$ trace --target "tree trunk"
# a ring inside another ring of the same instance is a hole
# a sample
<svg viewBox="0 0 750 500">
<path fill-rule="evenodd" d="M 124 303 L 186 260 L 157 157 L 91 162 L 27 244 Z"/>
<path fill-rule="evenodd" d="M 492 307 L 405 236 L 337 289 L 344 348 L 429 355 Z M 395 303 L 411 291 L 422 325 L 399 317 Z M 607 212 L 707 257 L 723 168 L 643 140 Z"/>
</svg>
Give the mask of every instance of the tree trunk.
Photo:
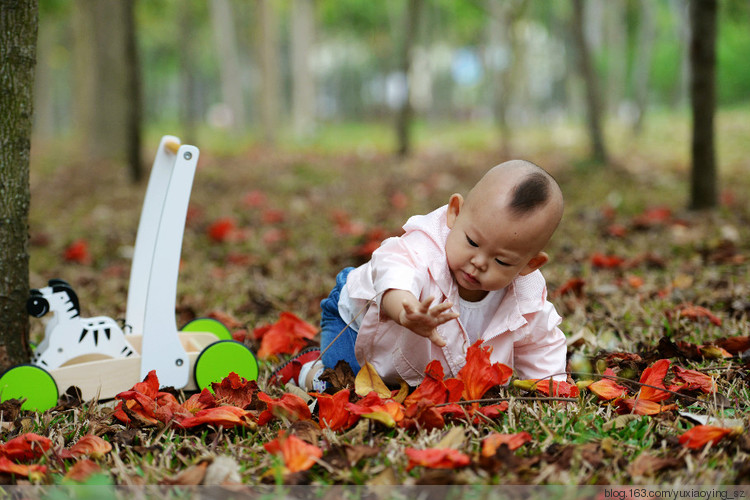
<svg viewBox="0 0 750 500">
<path fill-rule="evenodd" d="M 596 74 L 592 64 L 584 30 L 585 6 L 585 0 L 573 0 L 573 15 L 572 30 L 577 47 L 579 67 L 586 88 L 586 111 L 592 159 L 599 164 L 608 162 L 601 122 L 602 109 L 598 83 Z"/>
<path fill-rule="evenodd" d="M 633 74 L 634 82 L 634 95 L 637 115 L 633 125 L 633 131 L 637 134 L 641 133 L 648 103 L 648 91 L 654 39 L 655 37 L 655 7 L 652 0 L 640 0 L 640 21 L 638 29 L 636 54 L 637 53 Z"/>
<path fill-rule="evenodd" d="M 399 72 L 403 75 L 406 86 L 403 101 L 397 112 L 396 120 L 397 154 L 402 157 L 409 155 L 411 151 L 411 124 L 413 117 L 413 109 L 410 100 L 409 72 L 410 72 L 413 47 L 415 43 L 423 1 L 424 0 L 408 0 L 404 21 L 403 41 L 399 61 Z"/>
<path fill-rule="evenodd" d="M 30 147 L 32 128 L 34 72 L 36 61 L 36 45 L 38 25 L 38 0 L 0 0 L 0 107 L 0 144 L 0 200 L 0 290 L 0 369 L 4 370 L 14 365 L 28 361 L 30 353 L 29 346 L 29 321 L 25 306 L 29 293 L 28 221 L 30 198 L 29 175 Z"/>
<path fill-rule="evenodd" d="M 126 144 L 127 156 L 131 182 L 138 183 L 143 179 L 143 169 L 141 159 L 141 130 L 143 99 L 141 89 L 140 66 L 137 47 L 136 25 L 135 18 L 135 0 L 123 0 L 125 32 L 125 60 L 127 71 L 126 89 L 129 105 L 126 109 Z"/>
<path fill-rule="evenodd" d="M 716 64 L 717 14 L 717 0 L 690 0 L 690 14 L 692 33 L 690 47 L 691 73 L 691 97 L 693 120 L 692 147 L 691 195 L 690 209 L 714 208 L 717 203 L 717 180 L 714 138 L 714 118 L 716 102 L 716 84 L 715 80 Z"/>
<path fill-rule="evenodd" d="M 279 30 L 277 25 L 278 21 L 275 2 L 271 0 L 258 0 L 259 12 L 258 18 L 259 22 L 259 37 L 262 80 L 261 85 L 261 114 L 264 142 L 269 145 L 276 144 L 279 126 L 280 102 L 280 90 L 281 80 L 279 64 Z"/>
<path fill-rule="evenodd" d="M 626 10 L 626 2 L 615 1 L 607 3 L 604 7 L 604 26 L 606 30 L 606 37 L 608 60 L 607 68 L 606 103 L 605 109 L 609 109 L 613 113 L 617 114 L 624 99 L 628 61 Z"/>
<path fill-rule="evenodd" d="M 237 47 L 237 39 L 234 26 L 234 17 L 231 6 L 228 0 L 211 0 L 210 3 L 212 24 L 215 40 L 219 65 L 223 104 L 227 106 L 231 111 L 232 120 L 231 127 L 233 131 L 238 132 L 243 131 L 246 124 L 245 113 L 245 107 L 239 57 Z"/>
<path fill-rule="evenodd" d="M 315 82 L 310 63 L 310 56 L 314 41 L 315 23 L 314 0 L 294 0 L 292 11 L 292 27 L 291 31 L 292 43 L 292 66 L 293 78 L 292 101 L 293 127 L 296 137 L 302 139 L 310 137 L 314 131 L 315 121 Z"/>
<path fill-rule="evenodd" d="M 197 125 L 200 120 L 200 109 L 197 104 L 198 98 L 198 90 L 195 65 L 197 60 L 196 41 L 194 35 L 197 25 L 193 2 L 185 2 L 179 10 L 178 33 L 180 48 L 179 52 L 180 76 L 180 120 L 182 128 L 180 135 L 183 142 L 187 144 L 197 144 Z"/>
</svg>

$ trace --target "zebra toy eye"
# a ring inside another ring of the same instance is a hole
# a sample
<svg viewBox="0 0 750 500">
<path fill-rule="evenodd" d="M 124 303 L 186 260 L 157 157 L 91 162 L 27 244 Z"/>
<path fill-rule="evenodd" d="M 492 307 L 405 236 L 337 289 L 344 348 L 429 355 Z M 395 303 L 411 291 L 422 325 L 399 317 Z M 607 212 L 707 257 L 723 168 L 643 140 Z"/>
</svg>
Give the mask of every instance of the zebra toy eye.
<svg viewBox="0 0 750 500">
<path fill-rule="evenodd" d="M 49 302 L 41 296 L 32 296 L 27 302 L 27 312 L 31 315 L 38 318 L 44 316 L 49 310 Z"/>
</svg>

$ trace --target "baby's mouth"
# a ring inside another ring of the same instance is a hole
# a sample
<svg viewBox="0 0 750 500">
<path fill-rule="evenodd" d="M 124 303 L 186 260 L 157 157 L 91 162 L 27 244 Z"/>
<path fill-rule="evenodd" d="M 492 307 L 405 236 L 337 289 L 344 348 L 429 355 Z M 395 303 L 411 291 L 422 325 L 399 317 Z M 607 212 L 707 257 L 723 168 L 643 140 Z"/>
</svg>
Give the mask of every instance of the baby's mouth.
<svg viewBox="0 0 750 500">
<path fill-rule="evenodd" d="M 469 283 L 474 285 L 478 285 L 479 284 L 479 280 L 472 275 L 464 271 L 461 272 L 465 275 L 464 276 L 465 280 Z"/>
</svg>

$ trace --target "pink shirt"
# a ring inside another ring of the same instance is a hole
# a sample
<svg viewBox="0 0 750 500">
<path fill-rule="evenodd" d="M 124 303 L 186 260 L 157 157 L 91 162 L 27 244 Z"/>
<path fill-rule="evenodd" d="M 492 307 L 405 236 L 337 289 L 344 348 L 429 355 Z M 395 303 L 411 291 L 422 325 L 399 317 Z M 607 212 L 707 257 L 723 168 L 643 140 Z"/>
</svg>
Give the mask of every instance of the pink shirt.
<svg viewBox="0 0 750 500">
<path fill-rule="evenodd" d="M 384 292 L 390 289 L 409 290 L 421 301 L 431 296 L 441 301 L 450 300 L 457 313 L 459 301 L 458 288 L 448 268 L 445 245 L 449 230 L 446 221 L 447 205 L 425 215 L 411 217 L 404 226 L 405 235 L 387 239 L 373 254 L 371 260 L 349 273 L 346 285 L 350 299 L 374 300 L 362 320 L 355 346 L 355 356 L 360 364 L 371 363 L 386 382 L 397 383 L 401 378 L 414 387 L 422 381 L 426 365 L 435 358 L 440 361 L 447 377 L 455 377 L 465 363 L 465 356 L 470 340 L 459 319 L 447 322 L 437 329 L 448 345 L 441 348 L 380 314 L 380 300 Z M 515 376 L 521 379 L 541 378 L 553 375 L 556 380 L 565 379 L 566 353 L 565 336 L 558 327 L 561 320 L 553 305 L 546 300 L 546 284 L 541 272 L 537 270 L 525 276 L 518 276 L 510 285 L 487 327 L 480 335 L 484 345 L 492 347 L 491 360 L 513 367 Z"/>
</svg>

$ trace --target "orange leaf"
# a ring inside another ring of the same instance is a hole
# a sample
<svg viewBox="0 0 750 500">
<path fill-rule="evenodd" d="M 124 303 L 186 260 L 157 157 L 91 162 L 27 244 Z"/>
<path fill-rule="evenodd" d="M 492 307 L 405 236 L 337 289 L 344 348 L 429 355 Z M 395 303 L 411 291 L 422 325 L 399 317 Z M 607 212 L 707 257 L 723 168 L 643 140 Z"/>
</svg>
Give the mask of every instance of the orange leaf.
<svg viewBox="0 0 750 500">
<path fill-rule="evenodd" d="M 722 326 L 722 320 L 713 314 L 711 311 L 704 307 L 691 304 L 682 304 L 675 309 L 675 311 L 680 317 L 684 317 L 693 320 L 697 320 L 701 318 L 707 318 L 712 323 L 718 326 Z"/>
<path fill-rule="evenodd" d="M 404 417 L 404 409 L 402 405 L 391 399 L 384 400 L 375 392 L 371 392 L 367 396 L 356 403 L 347 403 L 346 408 L 354 414 L 379 421 L 391 427 L 402 420 Z"/>
<path fill-rule="evenodd" d="M 292 473 L 306 470 L 312 467 L 315 463 L 322 455 L 322 451 L 319 447 L 309 444 L 293 435 L 286 436 L 286 432 L 282 430 L 277 438 L 265 444 L 264 447 L 268 452 L 277 455 L 281 455 L 287 470 Z"/>
<path fill-rule="evenodd" d="M 476 408 L 476 412 L 481 414 L 488 418 L 493 419 L 497 418 L 507 411 L 509 404 L 506 400 L 497 404 L 483 406 Z M 481 422 L 479 418 L 475 417 L 472 423 L 477 423 L 477 424 Z"/>
<path fill-rule="evenodd" d="M 26 433 L 9 440 L 0 446 L 0 455 L 4 456 L 11 460 L 18 461 L 34 460 L 42 456 L 51 446 L 51 442 L 48 438 L 32 433 Z"/>
<path fill-rule="evenodd" d="M 668 359 L 662 359 L 655 362 L 643 371 L 640 379 L 640 383 L 667 389 L 664 385 L 664 379 L 669 368 L 670 362 Z M 636 399 L 658 402 L 668 398 L 672 394 L 650 387 L 642 386 Z"/>
<path fill-rule="evenodd" d="M 459 400 L 464 388 L 464 382 L 457 379 L 452 379 L 444 380 L 444 372 L 441 363 L 437 360 L 432 360 L 425 369 L 425 377 L 418 387 L 403 401 L 406 406 L 414 404 L 421 400 L 426 400 L 436 404 L 440 404 L 448 402 L 455 402 Z"/>
<path fill-rule="evenodd" d="M 685 369 L 675 365 L 672 367 L 676 376 L 674 381 L 682 381 L 686 385 L 681 385 L 674 388 L 677 390 L 693 390 L 698 389 L 707 394 L 712 393 L 716 391 L 716 385 L 712 377 L 704 373 L 689 369 Z"/>
<path fill-rule="evenodd" d="M 288 393 L 284 393 L 281 398 L 275 399 L 263 392 L 259 392 L 258 397 L 267 404 L 268 410 L 274 417 L 286 419 L 290 421 L 305 420 L 310 420 L 312 416 L 309 408 L 303 399 L 294 394 Z"/>
<path fill-rule="evenodd" d="M 697 425 L 679 436 L 679 444 L 691 449 L 700 449 L 709 444 L 716 444 L 725 437 L 733 432 L 733 429 L 707 425 Z"/>
<path fill-rule="evenodd" d="M 261 346 L 258 352 L 258 356 L 263 359 L 280 354 L 295 354 L 307 345 L 309 340 L 313 339 L 317 333 L 317 329 L 311 324 L 306 322 L 290 312 L 285 311 L 281 313 L 279 321 L 267 328 L 256 329 L 255 334 L 257 339 L 259 334 L 262 337 Z"/>
<path fill-rule="evenodd" d="M 358 416 L 351 413 L 346 409 L 346 404 L 349 400 L 350 394 L 350 389 L 342 389 L 333 395 L 321 394 L 315 394 L 318 403 L 319 413 L 319 421 L 322 426 L 327 426 L 333 431 L 345 430 L 352 426 L 358 420 Z"/>
<path fill-rule="evenodd" d="M 185 410 L 193 415 L 199 411 L 217 406 L 216 397 L 205 387 L 200 393 L 194 394 L 181 405 Z"/>
<path fill-rule="evenodd" d="M 603 268 L 607 269 L 618 268 L 622 267 L 625 261 L 624 259 L 618 256 L 612 255 L 606 255 L 598 253 L 594 253 L 591 257 L 591 262 L 594 267 L 599 268 Z"/>
<path fill-rule="evenodd" d="M 102 472 L 101 467 L 90 459 L 83 459 L 76 462 L 67 472 L 64 477 L 69 480 L 72 480 L 78 482 L 84 482 L 93 475 Z"/>
<path fill-rule="evenodd" d="M 63 458 L 72 458 L 82 455 L 86 455 L 95 458 L 101 458 L 112 450 L 112 445 L 100 437 L 91 434 L 87 434 L 79 439 L 69 450 L 64 450 L 59 454 Z"/>
<path fill-rule="evenodd" d="M 38 481 L 41 477 L 45 475 L 47 471 L 47 467 L 43 465 L 39 465 L 35 464 L 29 465 L 18 464 L 13 462 L 5 456 L 0 456 L 0 472 L 29 478 L 33 480 Z"/>
<path fill-rule="evenodd" d="M 435 407 L 433 403 L 426 399 L 422 399 L 406 408 L 404 412 L 404 418 L 399 424 L 399 426 L 410 430 L 420 428 L 428 431 L 437 428 L 439 429 L 444 427 L 445 421 L 441 413 Z"/>
<path fill-rule="evenodd" d="M 577 297 L 582 297 L 585 284 L 585 280 L 581 278 L 571 278 L 565 283 L 553 292 L 552 295 L 554 297 L 561 297 L 567 294 L 572 294 Z"/>
<path fill-rule="evenodd" d="M 64 251 L 63 258 L 67 261 L 87 265 L 91 263 L 92 259 L 89 250 L 87 240 L 79 239 L 70 244 Z"/>
<path fill-rule="evenodd" d="M 470 457 L 453 448 L 446 448 L 440 449 L 434 448 L 421 450 L 412 448 L 406 448 L 405 452 L 409 460 L 407 471 L 411 470 L 414 466 L 421 466 L 431 468 L 451 469 L 466 466 L 470 464 Z"/>
<path fill-rule="evenodd" d="M 513 386 L 526 390 L 539 392 L 548 396 L 557 397 L 576 397 L 580 394 L 577 386 L 566 382 L 549 379 L 528 379 L 526 380 L 513 380 Z"/>
<path fill-rule="evenodd" d="M 219 243 L 227 241 L 236 231 L 236 225 L 234 221 L 231 217 L 223 217 L 213 222 L 208 228 L 207 233 L 210 239 L 215 242 Z"/>
<path fill-rule="evenodd" d="M 218 404 L 230 405 L 245 408 L 252 402 L 253 395 L 258 389 L 257 381 L 249 381 L 234 372 L 229 372 L 231 373 L 219 383 L 211 383 Z"/>
<path fill-rule="evenodd" d="M 233 406 L 219 406 L 198 411 L 194 416 L 186 418 L 178 422 L 181 427 L 186 428 L 194 427 L 200 425 L 213 425 L 228 428 L 242 425 L 246 425 L 250 422 L 248 414 L 244 409 Z"/>
<path fill-rule="evenodd" d="M 663 405 L 658 402 L 642 399 L 637 399 L 628 398 L 624 399 L 618 399 L 613 403 L 616 405 L 618 413 L 622 414 L 626 414 L 630 413 L 638 415 L 654 415 L 666 411 L 672 410 L 677 408 L 677 405 L 673 404 L 669 405 Z"/>
<path fill-rule="evenodd" d="M 490 361 L 491 347 L 480 348 L 482 343 L 481 338 L 467 349 L 466 359 L 466 363 L 463 368 L 459 371 L 457 378 L 464 382 L 464 387 L 463 396 L 466 401 L 471 400 L 480 399 L 490 388 L 507 383 L 512 374 L 512 369 L 507 366 L 500 363 L 493 363 Z"/>
<path fill-rule="evenodd" d="M 532 441 L 532 436 L 527 432 L 519 432 L 521 433 L 509 434 L 493 433 L 489 435 L 482 440 L 482 447 L 481 456 L 490 457 L 495 455 L 497 449 L 505 443 L 511 451 L 518 448 L 527 442 Z"/>
<path fill-rule="evenodd" d="M 615 383 L 614 380 L 606 378 L 602 378 L 599 380 L 588 385 L 588 389 L 595 394 L 602 400 L 610 400 L 627 395 L 627 390 L 626 388 Z M 614 372 L 611 368 L 607 368 L 603 374 L 605 376 L 615 376 Z"/>
</svg>

